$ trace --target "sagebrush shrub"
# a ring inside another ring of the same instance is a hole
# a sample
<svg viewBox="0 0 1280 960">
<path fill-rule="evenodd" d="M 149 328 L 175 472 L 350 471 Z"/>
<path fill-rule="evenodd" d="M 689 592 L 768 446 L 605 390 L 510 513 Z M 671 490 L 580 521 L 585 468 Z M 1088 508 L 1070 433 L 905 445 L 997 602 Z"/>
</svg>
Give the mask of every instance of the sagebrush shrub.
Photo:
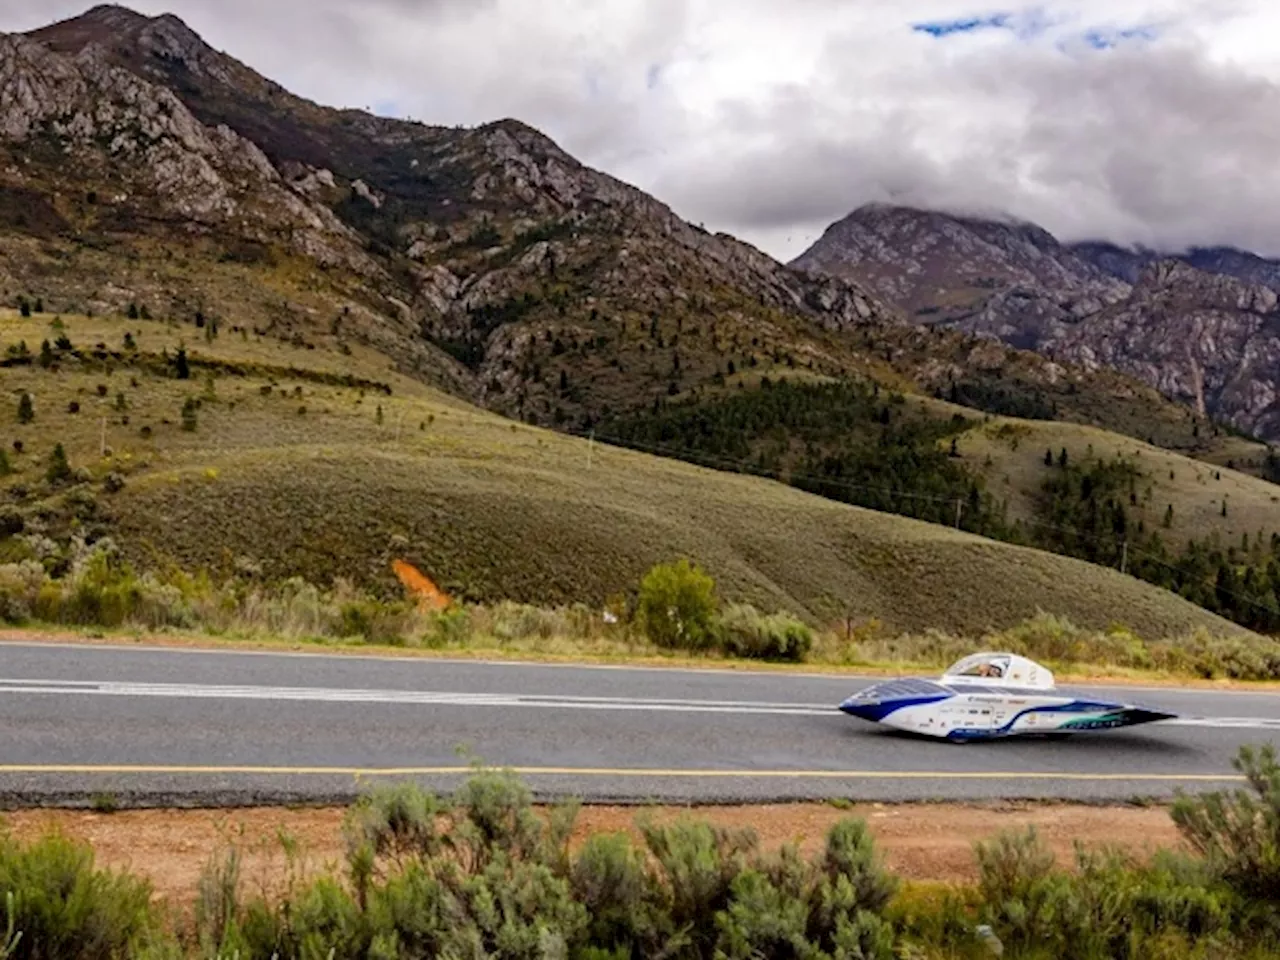
<svg viewBox="0 0 1280 960">
<path fill-rule="evenodd" d="M 765 616 L 750 605 L 735 604 L 728 607 L 719 620 L 719 637 L 725 652 L 737 657 L 770 661 L 803 662 L 813 647 L 813 631 L 802 621 L 788 614 L 781 613 Z"/>
<path fill-rule="evenodd" d="M 364 598 L 343 603 L 339 611 L 340 623 L 338 630 L 340 636 L 362 638 L 365 642 L 389 645 L 403 645 L 413 625 L 413 608 L 407 603 L 392 603 L 375 599 Z"/>
<path fill-rule="evenodd" d="M 575 897 L 586 908 L 589 919 L 586 939 L 594 949 L 627 957 L 652 956 L 674 934 L 661 907 L 661 893 L 641 854 L 627 834 L 593 834 L 584 843 L 573 864 L 571 882 Z"/>
<path fill-rule="evenodd" d="M 1242 747 L 1232 765 L 1247 778 L 1248 787 L 1230 792 L 1217 792 L 1194 796 L 1179 796 L 1172 810 L 1172 816 L 1185 840 L 1204 857 L 1226 882 L 1246 896 L 1270 903 L 1280 916 L 1280 764 L 1274 744 L 1266 744 L 1260 748 Z"/>
<path fill-rule="evenodd" d="M 91 847 L 54 834 L 24 846 L 6 833 L 0 833 L 0 907 L 6 915 L 0 918 L 0 930 L 13 930 L 9 960 L 105 960 L 134 956 L 152 938 L 158 926 L 151 904 L 151 888 L 140 878 L 96 869 Z"/>
<path fill-rule="evenodd" d="M 23 624 L 34 615 L 41 591 L 46 581 L 46 574 L 43 566 L 35 561 L 29 560 L 21 563 L 0 565 L 0 623 Z"/>
</svg>

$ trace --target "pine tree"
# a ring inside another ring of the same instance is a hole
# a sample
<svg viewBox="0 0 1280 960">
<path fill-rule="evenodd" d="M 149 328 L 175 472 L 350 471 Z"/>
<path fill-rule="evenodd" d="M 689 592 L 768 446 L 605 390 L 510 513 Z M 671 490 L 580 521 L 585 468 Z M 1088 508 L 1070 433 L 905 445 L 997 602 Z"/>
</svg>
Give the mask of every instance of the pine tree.
<svg viewBox="0 0 1280 960">
<path fill-rule="evenodd" d="M 184 403 L 181 416 L 183 430 L 189 432 L 195 432 L 198 427 L 198 404 L 194 397 L 188 397 Z"/>
<path fill-rule="evenodd" d="M 133 320 L 139 319 L 140 313 L 137 303 L 131 302 L 128 307 L 127 314 L 128 319 Z"/>
<path fill-rule="evenodd" d="M 178 350 L 175 360 L 176 375 L 178 379 L 183 380 L 190 379 L 190 368 L 185 346 L 181 345 Z"/>
<path fill-rule="evenodd" d="M 39 363 L 43 368 L 47 369 L 51 367 L 54 361 L 54 356 L 51 343 L 47 338 L 42 341 Z"/>
<path fill-rule="evenodd" d="M 46 478 L 51 485 L 57 485 L 64 482 L 70 478 L 72 471 L 63 445 L 59 442 L 52 452 L 46 474 Z"/>
<path fill-rule="evenodd" d="M 1052 467 L 1054 463 L 1054 457 L 1051 449 L 1046 449 L 1044 460 L 1045 467 Z"/>
<path fill-rule="evenodd" d="M 23 318 L 29 318 L 31 315 L 31 307 L 29 303 L 25 298 L 20 298 L 19 305 L 20 313 Z"/>
<path fill-rule="evenodd" d="M 384 414 L 382 406 L 379 404 L 376 409 L 375 421 L 378 425 L 382 425 L 384 422 Z"/>
<path fill-rule="evenodd" d="M 19 401 L 17 412 L 19 423 L 26 424 L 33 422 L 35 415 L 33 400 L 29 392 L 24 392 Z"/>
</svg>

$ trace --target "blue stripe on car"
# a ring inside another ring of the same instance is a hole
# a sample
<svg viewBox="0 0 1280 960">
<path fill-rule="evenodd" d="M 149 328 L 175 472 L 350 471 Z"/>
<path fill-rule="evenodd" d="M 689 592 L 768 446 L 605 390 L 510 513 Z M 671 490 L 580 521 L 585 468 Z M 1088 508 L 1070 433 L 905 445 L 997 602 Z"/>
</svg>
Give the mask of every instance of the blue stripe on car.
<svg viewBox="0 0 1280 960">
<path fill-rule="evenodd" d="M 930 696 L 902 697 L 894 699 L 859 702 L 857 697 L 849 698 L 840 705 L 840 709 L 844 712 L 857 717 L 875 722 L 879 722 L 898 710 L 909 707 L 938 702 L 951 698 L 954 695 L 948 692 L 935 694 Z"/>
</svg>

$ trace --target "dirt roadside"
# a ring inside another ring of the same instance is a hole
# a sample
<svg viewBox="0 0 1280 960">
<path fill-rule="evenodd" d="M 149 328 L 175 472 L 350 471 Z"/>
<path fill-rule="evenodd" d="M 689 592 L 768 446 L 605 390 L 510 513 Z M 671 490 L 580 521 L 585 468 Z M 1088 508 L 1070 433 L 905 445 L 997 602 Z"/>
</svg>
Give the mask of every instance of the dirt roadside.
<svg viewBox="0 0 1280 960">
<path fill-rule="evenodd" d="M 1069 805 L 856 805 L 843 810 L 827 804 L 782 805 L 696 808 L 694 815 L 725 826 L 756 828 L 766 849 L 794 840 L 810 851 L 818 846 L 831 825 L 847 815 L 867 819 L 889 866 L 905 879 L 962 883 L 975 879 L 972 845 L 1003 831 L 1035 826 L 1065 864 L 1071 862 L 1073 843 L 1078 840 L 1090 847 L 1114 846 L 1141 857 L 1180 841 L 1166 809 Z M 335 864 L 343 857 L 342 808 L 272 809 L 215 811 L 168 810 L 107 813 L 58 810 L 22 811 L 0 815 L 0 824 L 20 839 L 34 839 L 51 830 L 92 844 L 100 866 L 129 870 L 151 879 L 157 896 L 179 906 L 192 903 L 203 866 L 233 842 L 243 855 L 243 874 L 249 890 L 278 891 L 290 873 L 280 838 L 288 835 L 297 845 L 299 870 L 306 875 Z M 588 807 L 580 812 L 575 842 L 594 832 L 634 830 L 635 818 L 642 812 L 665 818 L 680 815 L 683 807 Z"/>
</svg>

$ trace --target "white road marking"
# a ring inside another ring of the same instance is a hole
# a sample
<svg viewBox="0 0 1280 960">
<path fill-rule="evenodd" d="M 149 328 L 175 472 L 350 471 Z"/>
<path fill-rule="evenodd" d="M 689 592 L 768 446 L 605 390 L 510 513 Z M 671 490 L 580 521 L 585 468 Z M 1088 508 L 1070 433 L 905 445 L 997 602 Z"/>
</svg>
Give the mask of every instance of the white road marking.
<svg viewBox="0 0 1280 960">
<path fill-rule="evenodd" d="M 836 709 L 835 705 L 817 705 L 747 701 L 712 701 L 673 699 L 645 699 L 396 690 L 174 684 L 118 682 L 16 680 L 0 680 L 0 694 L 53 695 L 86 695 L 128 697 L 161 697 L 187 699 L 216 699 L 394 704 L 434 706 L 555 708 L 561 709 L 798 715 L 831 715 Z"/>
<path fill-rule="evenodd" d="M 837 710 L 836 704 L 813 704 L 778 702 L 697 700 L 673 698 L 659 699 L 433 691 L 153 683 L 136 682 L 23 679 L 0 679 L 0 694 L 65 695 L 191 699 L 246 700 L 469 707 L 513 707 L 592 710 L 811 716 L 832 716 Z M 1256 717 L 1179 717 L 1156 723 L 1167 726 L 1202 727 L 1230 729 L 1280 729 L 1280 719 Z"/>
<path fill-rule="evenodd" d="M 1280 730 L 1280 719 L 1249 717 L 1236 718 L 1224 717 L 1178 717 L 1170 720 L 1160 721 L 1163 726 L 1192 726 L 1222 728 L 1255 729 L 1273 729 Z"/>
</svg>

